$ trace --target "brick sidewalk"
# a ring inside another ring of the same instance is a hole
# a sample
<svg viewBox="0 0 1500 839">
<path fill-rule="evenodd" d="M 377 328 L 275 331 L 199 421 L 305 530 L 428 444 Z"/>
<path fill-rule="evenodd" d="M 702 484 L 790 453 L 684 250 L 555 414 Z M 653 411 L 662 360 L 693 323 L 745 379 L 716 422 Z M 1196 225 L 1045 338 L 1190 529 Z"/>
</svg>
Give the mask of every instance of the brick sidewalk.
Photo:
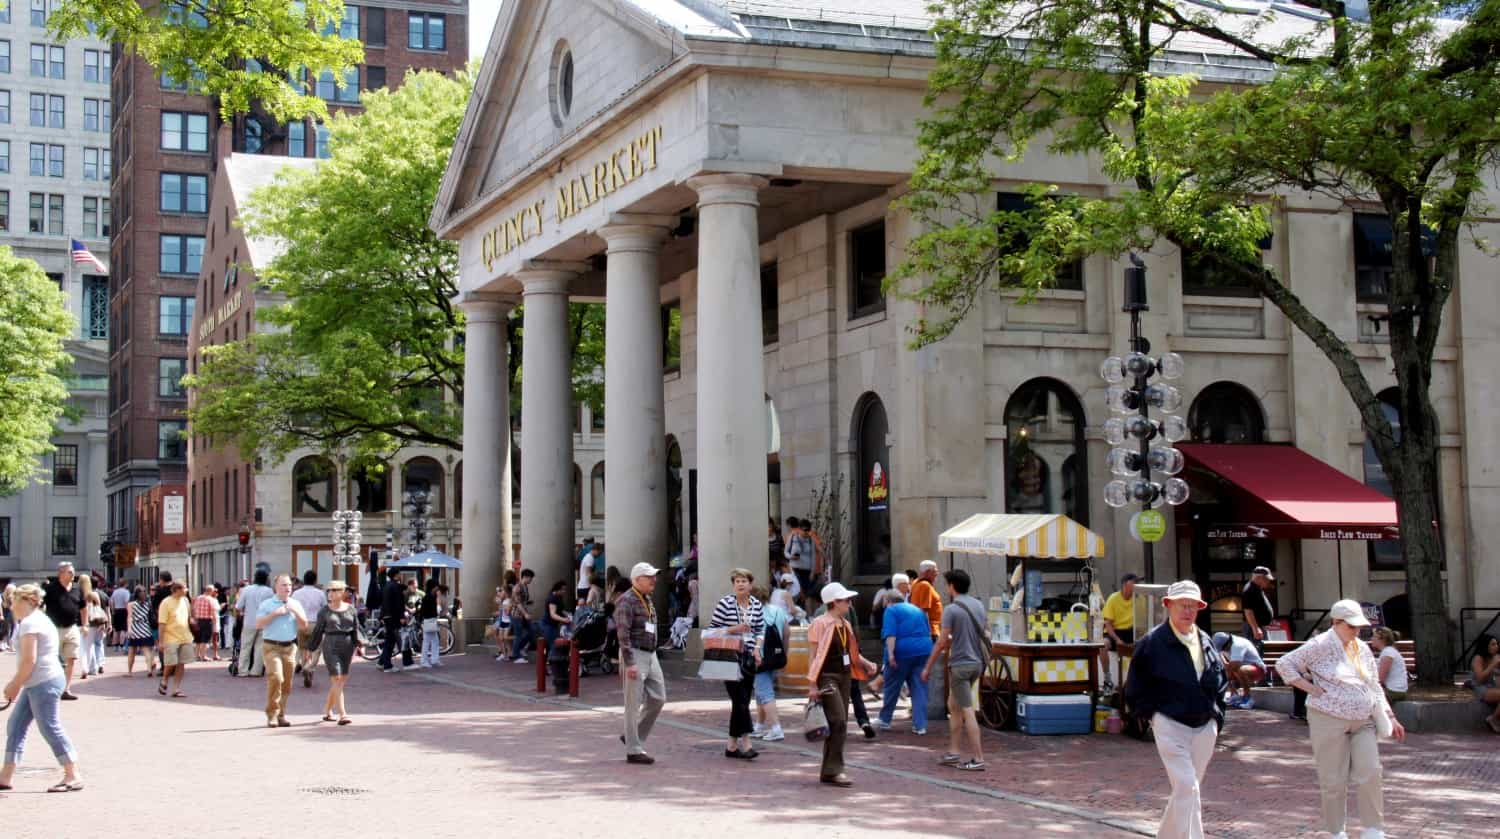
<svg viewBox="0 0 1500 839">
<path fill-rule="evenodd" d="M 897 730 L 873 742 L 850 739 L 852 791 L 816 784 L 817 754 L 796 736 L 765 748 L 756 763 L 731 765 L 720 754 L 727 707 L 721 686 L 678 677 L 669 686 L 670 703 L 650 746 L 661 762 L 650 768 L 626 766 L 618 743 L 618 676 L 586 678 L 578 702 L 535 695 L 535 670 L 476 655 L 451 657 L 443 670 L 386 675 L 358 662 L 349 694 L 355 725 L 343 728 L 315 722 L 327 680 L 320 670 L 313 690 L 294 689 L 291 730 L 263 729 L 261 681 L 229 678 L 222 663 L 191 666 L 184 700 L 163 699 L 144 677 L 124 678 L 122 660 L 111 656 L 107 675 L 76 685 L 81 701 L 64 704 L 64 724 L 77 744 L 88 789 L 70 796 L 39 793 L 58 773 L 45 745 L 33 731 L 15 791 L 0 797 L 26 820 L 8 822 L 5 836 L 54 838 L 86 808 L 109 813 L 110 824 L 160 830 L 167 811 L 173 834 L 207 837 L 264 837 L 274 822 L 347 825 L 363 836 L 480 836 L 543 824 L 588 836 L 787 835 L 789 825 L 826 836 L 997 836 L 1016 832 L 1087 837 L 1149 835 L 1167 791 L 1152 747 L 1125 738 L 1103 736 L 1031 738 L 1009 733 L 987 734 L 987 773 L 959 773 L 933 764 L 947 730 L 937 721 L 925 739 L 901 732 L 905 711 L 897 713 Z M 1205 783 L 1207 821 L 1214 836 L 1312 836 L 1318 798 L 1304 729 L 1266 712 L 1235 713 Z M 1487 835 L 1500 776 L 1500 739 L 1428 735 L 1386 749 L 1388 834 L 1395 837 Z M 0 655 L 0 679 L 8 678 L 16 658 Z M 797 702 L 783 699 L 783 715 L 792 719 Z"/>
</svg>

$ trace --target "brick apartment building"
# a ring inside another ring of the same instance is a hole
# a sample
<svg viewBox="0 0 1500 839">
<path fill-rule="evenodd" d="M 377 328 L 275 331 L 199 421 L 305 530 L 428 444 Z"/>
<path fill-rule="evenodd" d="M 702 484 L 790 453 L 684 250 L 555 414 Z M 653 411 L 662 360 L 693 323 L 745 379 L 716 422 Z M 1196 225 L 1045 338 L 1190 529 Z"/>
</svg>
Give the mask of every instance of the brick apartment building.
<svg viewBox="0 0 1500 839">
<path fill-rule="evenodd" d="M 180 380 L 189 370 L 189 346 L 204 282 L 222 283 L 235 274 L 233 250 L 229 268 L 206 270 L 211 226 L 210 199 L 225 158 L 234 153 L 314 158 L 327 155 L 327 130 L 311 121 L 280 124 L 259 111 L 221 121 L 216 99 L 191 92 L 191 81 L 165 78 L 142 59 L 115 47 L 111 85 L 115 117 L 112 134 L 115 168 L 111 189 L 116 222 L 110 238 L 109 372 L 107 457 L 108 537 L 139 547 L 145 526 L 138 516 L 136 499 L 158 485 L 186 490 L 188 482 L 188 442 L 185 438 L 187 393 Z M 366 62 L 353 69 L 342 91 L 329 73 L 308 83 L 333 111 L 358 110 L 359 92 L 398 84 L 408 68 L 457 72 L 467 60 L 467 0 L 347 4 L 340 34 L 364 41 Z M 253 510 L 252 468 L 244 463 L 234 486 L 222 488 L 232 505 L 222 524 L 233 533 Z M 153 543 L 171 551 L 138 551 L 139 574 L 147 576 L 156 565 L 186 571 L 185 543 L 161 538 Z M 244 334 L 249 320 L 226 324 L 230 341 Z"/>
</svg>

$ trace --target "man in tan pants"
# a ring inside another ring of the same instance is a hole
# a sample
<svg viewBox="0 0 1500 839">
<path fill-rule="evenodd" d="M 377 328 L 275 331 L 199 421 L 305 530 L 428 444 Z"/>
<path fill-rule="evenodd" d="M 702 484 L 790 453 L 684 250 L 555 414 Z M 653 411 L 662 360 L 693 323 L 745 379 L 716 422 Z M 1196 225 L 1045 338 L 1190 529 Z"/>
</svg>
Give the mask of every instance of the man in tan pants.
<svg viewBox="0 0 1500 839">
<path fill-rule="evenodd" d="M 655 762 L 643 747 L 666 700 L 665 680 L 656 653 L 658 626 L 652 599 L 658 570 L 648 563 L 638 563 L 631 569 L 632 589 L 621 595 L 617 602 L 615 616 L 621 657 L 625 718 L 622 740 L 626 747 L 626 759 L 628 763 L 649 765 Z"/>
<path fill-rule="evenodd" d="M 292 689 L 292 680 L 295 670 L 297 632 L 308 625 L 308 619 L 300 603 L 291 598 L 291 581 L 289 575 L 280 575 L 275 580 L 273 596 L 267 599 L 259 606 L 255 627 L 261 634 L 261 651 L 264 662 L 267 681 L 267 700 L 265 709 L 268 727 L 289 727 L 290 723 L 285 717 L 286 704 Z"/>
</svg>

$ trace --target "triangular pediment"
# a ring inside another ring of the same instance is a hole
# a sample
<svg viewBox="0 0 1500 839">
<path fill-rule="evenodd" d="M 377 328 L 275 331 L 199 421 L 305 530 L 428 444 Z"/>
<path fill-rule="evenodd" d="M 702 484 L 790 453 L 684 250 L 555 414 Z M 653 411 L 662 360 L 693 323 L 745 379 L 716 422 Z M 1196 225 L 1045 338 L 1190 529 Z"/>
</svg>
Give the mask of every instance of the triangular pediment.
<svg viewBox="0 0 1500 839">
<path fill-rule="evenodd" d="M 534 164 L 538 159 L 573 136 L 633 90 L 687 53 L 685 35 L 707 32 L 730 37 L 742 35 L 736 22 L 719 7 L 699 0 L 514 0 L 503 3 L 432 214 L 431 225 L 441 232 L 466 208 Z M 571 99 L 563 108 L 563 55 L 571 56 Z"/>
</svg>

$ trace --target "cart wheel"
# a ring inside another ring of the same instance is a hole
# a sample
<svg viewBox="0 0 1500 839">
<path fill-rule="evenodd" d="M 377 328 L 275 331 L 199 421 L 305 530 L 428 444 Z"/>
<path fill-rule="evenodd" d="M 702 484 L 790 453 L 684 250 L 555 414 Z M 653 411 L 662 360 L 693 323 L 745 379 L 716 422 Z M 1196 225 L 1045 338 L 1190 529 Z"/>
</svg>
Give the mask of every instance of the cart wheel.
<svg viewBox="0 0 1500 839">
<path fill-rule="evenodd" d="M 1005 659 L 998 657 L 993 657 L 981 678 L 979 704 L 977 710 L 979 721 L 986 726 L 999 731 L 1013 726 L 1015 719 L 1015 693 L 1013 689 L 1013 679 Z"/>
</svg>

